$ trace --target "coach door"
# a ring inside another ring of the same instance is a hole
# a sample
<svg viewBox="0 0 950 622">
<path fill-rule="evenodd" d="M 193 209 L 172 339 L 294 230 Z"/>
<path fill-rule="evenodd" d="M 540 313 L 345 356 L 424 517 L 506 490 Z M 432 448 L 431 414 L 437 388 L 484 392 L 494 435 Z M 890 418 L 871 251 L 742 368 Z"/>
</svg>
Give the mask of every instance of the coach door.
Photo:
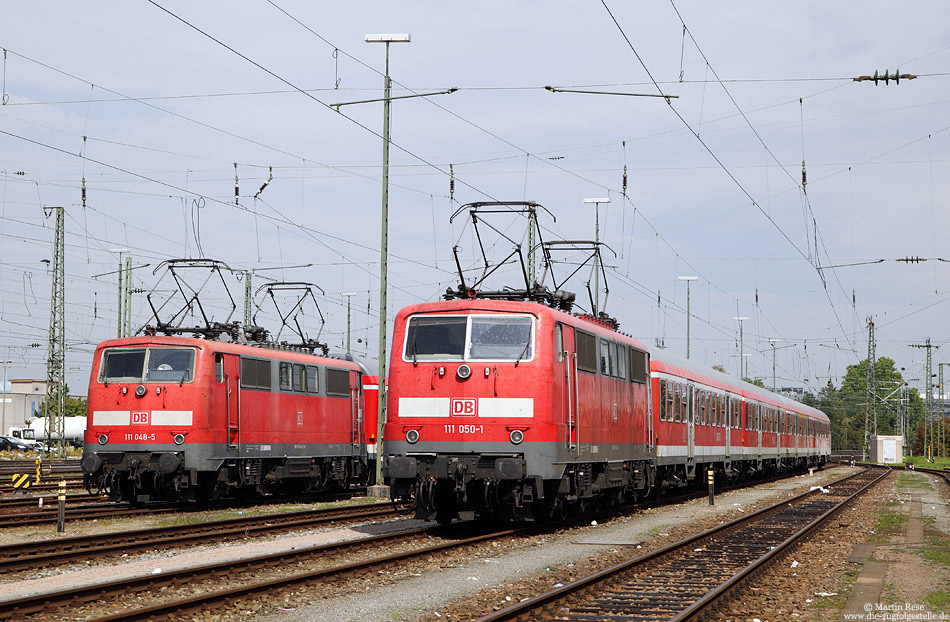
<svg viewBox="0 0 950 622">
<path fill-rule="evenodd" d="M 218 398 L 219 412 L 223 411 L 224 417 L 226 422 L 227 438 L 226 442 L 229 449 L 236 449 L 240 442 L 240 371 L 239 364 L 240 360 L 238 356 L 220 353 L 215 353 L 216 380 L 220 389 Z"/>
<path fill-rule="evenodd" d="M 692 465 L 695 454 L 695 427 L 696 403 L 694 397 L 694 386 L 689 384 L 687 390 L 688 401 L 687 402 L 687 461 L 688 465 Z"/>
<path fill-rule="evenodd" d="M 561 380 L 560 384 L 560 402 L 564 424 L 564 435 L 566 448 L 572 457 L 579 457 L 579 414 L 577 394 L 577 355 L 574 328 L 557 322 L 556 327 L 556 343 L 558 376 Z"/>
</svg>

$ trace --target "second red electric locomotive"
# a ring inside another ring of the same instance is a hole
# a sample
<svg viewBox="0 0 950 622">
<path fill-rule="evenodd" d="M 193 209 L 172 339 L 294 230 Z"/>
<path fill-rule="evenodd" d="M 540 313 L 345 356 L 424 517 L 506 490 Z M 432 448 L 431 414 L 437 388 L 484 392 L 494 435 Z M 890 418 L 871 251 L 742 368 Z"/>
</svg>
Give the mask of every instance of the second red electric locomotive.
<svg viewBox="0 0 950 622">
<path fill-rule="evenodd" d="M 278 493 L 293 494 L 366 482 L 371 472 L 364 416 L 363 370 L 358 363 L 276 346 L 253 346 L 215 340 L 168 336 L 142 336 L 106 341 L 99 345 L 94 356 L 88 395 L 88 420 L 82 466 L 87 487 L 108 492 L 112 499 L 143 503 L 256 497 Z"/>
</svg>

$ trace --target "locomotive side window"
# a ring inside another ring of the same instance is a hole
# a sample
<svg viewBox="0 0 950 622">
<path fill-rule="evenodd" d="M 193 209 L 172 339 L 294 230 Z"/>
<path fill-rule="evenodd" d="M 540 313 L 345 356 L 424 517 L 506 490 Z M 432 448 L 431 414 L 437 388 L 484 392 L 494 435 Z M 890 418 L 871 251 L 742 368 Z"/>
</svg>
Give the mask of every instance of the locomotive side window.
<svg viewBox="0 0 950 622">
<path fill-rule="evenodd" d="M 609 352 L 609 346 L 606 340 L 601 339 L 599 343 L 600 363 L 600 374 L 606 376 L 610 375 Z"/>
<path fill-rule="evenodd" d="M 279 388 L 282 390 L 291 390 L 292 385 L 291 382 L 291 378 L 292 364 L 287 362 L 279 362 Z"/>
<path fill-rule="evenodd" d="M 596 373 L 598 368 L 597 339 L 593 334 L 587 333 L 580 330 L 575 330 L 575 338 L 577 361 L 577 366 L 579 370 Z"/>
<path fill-rule="evenodd" d="M 617 376 L 621 379 L 627 379 L 627 371 L 626 367 L 627 355 L 626 347 L 622 345 L 618 345 L 617 364 L 618 369 Z"/>
<path fill-rule="evenodd" d="M 343 369 L 327 368 L 326 373 L 326 385 L 327 395 L 349 397 L 350 393 L 349 371 Z"/>
<path fill-rule="evenodd" d="M 224 355 L 220 353 L 215 353 L 215 374 L 216 382 L 220 383 L 224 382 Z"/>
<path fill-rule="evenodd" d="M 272 385 L 271 374 L 271 363 L 267 360 L 252 359 L 242 357 L 240 365 L 241 369 L 241 378 L 240 380 L 242 388 L 253 388 L 270 389 Z"/>
<path fill-rule="evenodd" d="M 300 364 L 294 364 L 293 369 L 292 382 L 294 391 L 302 392 L 306 391 L 306 370 L 304 365 Z"/>
<path fill-rule="evenodd" d="M 319 391 L 318 372 L 318 368 L 314 366 L 306 366 L 306 390 L 310 393 L 316 393 Z"/>
<path fill-rule="evenodd" d="M 558 362 L 562 362 L 564 354 L 563 337 L 563 326 L 559 323 L 555 325 L 556 348 L 556 358 Z"/>
<path fill-rule="evenodd" d="M 609 342 L 609 349 L 610 376 L 619 377 L 619 364 L 617 360 L 618 358 L 618 345 L 614 342 Z"/>
<path fill-rule="evenodd" d="M 630 348 L 629 371 L 630 381 L 642 384 L 647 383 L 649 366 L 646 352 L 633 348 Z"/>
</svg>

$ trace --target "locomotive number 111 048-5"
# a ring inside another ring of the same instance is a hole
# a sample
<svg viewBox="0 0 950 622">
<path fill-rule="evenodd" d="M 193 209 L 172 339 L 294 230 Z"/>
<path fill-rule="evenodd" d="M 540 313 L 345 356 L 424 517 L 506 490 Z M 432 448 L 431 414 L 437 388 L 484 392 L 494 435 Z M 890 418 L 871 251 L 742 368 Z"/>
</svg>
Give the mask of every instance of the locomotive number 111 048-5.
<svg viewBox="0 0 950 622">
<path fill-rule="evenodd" d="M 459 433 L 460 434 L 480 434 L 484 432 L 484 425 L 464 424 L 444 424 L 444 433 L 449 434 Z"/>
</svg>

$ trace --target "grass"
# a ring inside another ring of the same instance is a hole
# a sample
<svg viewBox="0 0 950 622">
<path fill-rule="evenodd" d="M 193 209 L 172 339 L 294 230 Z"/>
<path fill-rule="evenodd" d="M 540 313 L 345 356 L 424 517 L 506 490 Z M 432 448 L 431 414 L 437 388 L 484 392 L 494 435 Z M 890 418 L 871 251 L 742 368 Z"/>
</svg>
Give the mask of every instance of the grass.
<svg viewBox="0 0 950 622">
<path fill-rule="evenodd" d="M 881 510 L 878 515 L 878 521 L 874 535 L 874 541 L 878 542 L 882 542 L 898 531 L 906 520 L 907 517 L 902 513 L 894 512 L 885 508 Z"/>
<path fill-rule="evenodd" d="M 935 608 L 935 612 L 945 612 L 950 611 L 950 588 L 944 589 L 929 593 L 925 598 L 925 601 L 930 605 Z"/>
<path fill-rule="evenodd" d="M 859 569 L 853 568 L 846 571 L 839 581 L 834 592 L 836 592 L 834 596 L 816 596 L 810 605 L 811 611 L 815 614 L 812 619 L 818 621 L 823 620 L 836 619 L 838 615 L 845 605 L 849 595 L 860 573 Z"/>
<path fill-rule="evenodd" d="M 904 465 L 912 463 L 919 467 L 940 469 L 945 467 L 950 469 L 950 458 L 935 458 L 933 463 L 927 461 L 925 457 L 921 456 L 904 456 Z"/>
<path fill-rule="evenodd" d="M 933 490 L 933 486 L 926 474 L 917 474 L 905 472 L 901 474 L 896 486 L 901 492 L 906 492 L 910 489 L 922 489 Z"/>
</svg>

